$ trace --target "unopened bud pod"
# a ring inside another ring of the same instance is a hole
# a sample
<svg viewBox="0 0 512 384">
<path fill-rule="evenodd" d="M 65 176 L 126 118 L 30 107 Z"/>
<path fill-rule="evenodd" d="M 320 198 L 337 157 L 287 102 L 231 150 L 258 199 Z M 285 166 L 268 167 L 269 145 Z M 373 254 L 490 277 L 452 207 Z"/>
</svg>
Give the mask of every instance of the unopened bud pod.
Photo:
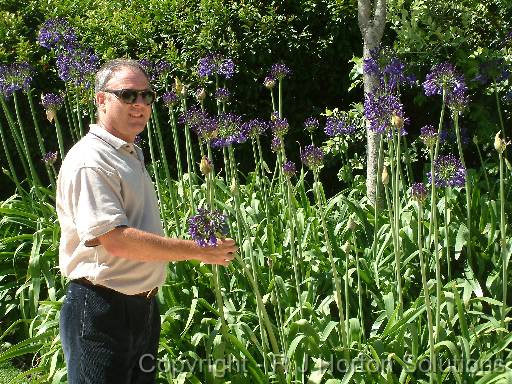
<svg viewBox="0 0 512 384">
<path fill-rule="evenodd" d="M 391 122 L 394 127 L 398 129 L 396 130 L 400 130 L 402 129 L 404 125 L 404 121 L 403 118 L 395 114 L 394 113 L 391 119 Z"/>
<path fill-rule="evenodd" d="M 357 225 L 351 214 L 347 222 L 347 227 L 346 225 L 347 230 L 353 230 L 355 229 Z"/>
<path fill-rule="evenodd" d="M 233 176 L 231 183 L 230 190 L 233 196 L 238 196 L 238 188 L 237 183 L 235 178 Z"/>
<path fill-rule="evenodd" d="M 507 145 L 504 140 L 503 140 L 499 137 L 501 132 L 502 131 L 498 131 L 496 135 L 495 134 L 494 146 L 497 151 L 500 155 L 505 151 Z"/>
<path fill-rule="evenodd" d="M 345 254 L 349 253 L 351 248 L 349 240 L 348 242 L 347 240 L 341 248 Z"/>
<path fill-rule="evenodd" d="M 183 96 L 186 94 L 186 89 L 184 85 L 177 76 L 175 79 L 175 88 L 176 94 Z"/>
<path fill-rule="evenodd" d="M 264 80 L 264 86 L 269 89 L 275 88 L 274 87 L 276 83 L 276 80 L 272 77 L 271 76 L 267 76 Z"/>
<path fill-rule="evenodd" d="M 200 162 L 200 170 L 202 174 L 206 176 L 207 175 L 211 172 L 212 168 L 212 165 L 208 158 L 205 156 L 203 156 Z"/>
<path fill-rule="evenodd" d="M 204 101 L 207 95 L 206 90 L 203 88 L 198 88 L 195 94 L 196 99 L 200 102 Z"/>
<path fill-rule="evenodd" d="M 389 176 L 388 171 L 386 166 L 384 166 L 383 169 L 381 179 L 383 185 L 387 186 L 389 182 Z"/>
</svg>

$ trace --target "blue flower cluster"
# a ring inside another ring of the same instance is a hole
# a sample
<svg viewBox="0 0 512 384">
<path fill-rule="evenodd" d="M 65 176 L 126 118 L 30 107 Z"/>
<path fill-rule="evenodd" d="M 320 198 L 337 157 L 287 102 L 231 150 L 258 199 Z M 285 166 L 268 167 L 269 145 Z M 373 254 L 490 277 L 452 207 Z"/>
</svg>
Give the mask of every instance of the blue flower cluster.
<svg viewBox="0 0 512 384">
<path fill-rule="evenodd" d="M 197 215 L 191 216 L 188 220 L 188 226 L 189 224 L 188 232 L 192 239 L 201 247 L 216 246 L 219 237 L 226 236 L 228 232 L 228 228 L 226 222 L 226 216 L 217 210 L 208 210 L 204 208 L 199 208 Z"/>
<path fill-rule="evenodd" d="M 200 77 L 208 77 L 212 75 L 217 75 L 228 79 L 232 77 L 235 71 L 235 64 L 231 58 L 227 58 L 220 54 L 209 53 L 208 55 L 200 59 L 198 63 L 198 73 Z"/>
<path fill-rule="evenodd" d="M 58 156 L 58 152 L 52 152 L 50 151 L 44 155 L 43 159 L 42 159 L 45 164 L 49 165 L 53 165 L 57 160 Z"/>
<path fill-rule="evenodd" d="M 139 60 L 139 62 L 149 76 L 151 82 L 156 81 L 160 81 L 158 80 L 164 79 L 167 74 L 170 73 L 172 68 L 170 63 L 164 60 L 160 60 L 155 62 L 153 62 L 145 58 Z"/>
<path fill-rule="evenodd" d="M 220 102 L 226 102 L 229 100 L 230 96 L 230 91 L 226 88 L 218 88 L 215 93 L 215 98 Z"/>
<path fill-rule="evenodd" d="M 171 107 L 175 105 L 179 102 L 179 96 L 173 91 L 166 91 L 162 96 L 162 100 L 165 106 Z"/>
<path fill-rule="evenodd" d="M 364 108 L 364 115 L 370 124 L 369 129 L 376 133 L 391 133 L 390 129 L 393 116 L 397 116 L 406 121 L 403 110 L 403 106 L 399 99 L 399 97 L 392 94 L 382 93 L 384 94 L 374 93 L 369 93 L 365 95 Z M 404 134 L 403 130 L 402 128 L 402 134 Z"/>
<path fill-rule="evenodd" d="M 425 200 L 427 196 L 427 190 L 425 184 L 421 182 L 417 182 L 412 184 L 411 189 L 411 196 L 415 199 L 421 202 Z"/>
<path fill-rule="evenodd" d="M 354 133 L 356 129 L 354 125 L 350 123 L 346 117 L 330 116 L 327 119 L 325 129 L 324 129 L 326 134 L 331 137 L 343 135 L 348 135 Z"/>
<path fill-rule="evenodd" d="M 288 177 L 292 177 L 295 173 L 296 172 L 296 168 L 295 163 L 291 161 L 287 161 L 287 162 L 283 164 L 282 169 L 283 169 L 283 173 Z"/>
<path fill-rule="evenodd" d="M 453 112 L 463 112 L 469 101 L 467 94 L 467 87 L 464 80 L 464 76 L 459 73 L 458 72 L 453 65 L 447 62 L 443 62 L 434 66 L 429 74 L 427 74 L 426 79 L 423 84 L 424 91 L 427 96 L 435 95 L 437 94 L 441 95 L 445 92 L 447 105 L 451 108 Z"/>
<path fill-rule="evenodd" d="M 44 94 L 41 98 L 41 104 L 45 110 L 51 110 L 55 111 L 59 109 L 62 105 L 64 101 L 64 98 L 60 95 L 52 93 Z"/>
<path fill-rule="evenodd" d="M 269 125 L 268 123 L 260 119 L 255 118 L 251 120 L 244 123 L 243 123 L 241 128 L 244 134 L 245 135 L 249 138 L 255 138 L 260 135 L 262 134 L 268 129 Z"/>
<path fill-rule="evenodd" d="M 57 68 L 59 77 L 65 82 L 69 82 L 87 89 L 93 87 L 93 76 L 99 65 L 99 59 L 92 49 L 81 46 L 74 31 L 65 19 L 59 18 L 47 20 L 39 30 L 38 41 L 40 45 L 48 49 L 55 51 L 57 56 Z"/>
<path fill-rule="evenodd" d="M 363 71 L 375 77 L 379 80 L 380 88 L 389 93 L 394 93 L 399 85 L 411 86 L 415 84 L 416 80 L 415 76 L 406 74 L 405 67 L 402 61 L 395 56 L 393 52 L 379 48 L 377 48 L 370 51 L 370 57 L 363 60 Z"/>
<path fill-rule="evenodd" d="M 312 117 L 308 117 L 304 122 L 304 126 L 307 131 L 312 132 L 316 130 L 319 126 L 319 122 L 317 118 Z"/>
<path fill-rule="evenodd" d="M 10 65 L 6 65 L 0 66 L 0 94 L 6 97 L 10 97 L 13 93 L 19 90 L 28 90 L 29 87 L 32 80 L 32 76 L 33 70 L 30 65 L 26 62 L 22 62 L 20 63 L 14 63 Z"/>
<path fill-rule="evenodd" d="M 459 158 L 455 157 L 452 153 L 447 155 L 440 156 L 434 161 L 435 183 L 436 187 L 462 187 L 465 185 L 466 171 Z M 432 176 L 430 172 L 427 173 L 430 183 L 432 183 Z"/>
<path fill-rule="evenodd" d="M 211 139 L 211 143 L 212 147 L 217 148 L 226 147 L 236 143 L 242 143 L 246 141 L 248 137 L 242 129 L 242 118 L 236 114 L 230 113 L 221 113 L 216 120 L 218 125 L 218 132 L 217 136 Z"/>
<path fill-rule="evenodd" d="M 286 118 L 280 118 L 277 112 L 274 112 L 271 117 L 271 128 L 273 135 L 277 137 L 282 138 L 285 136 L 288 131 L 289 127 L 289 124 Z"/>
<path fill-rule="evenodd" d="M 322 164 L 324 155 L 322 149 L 314 146 L 315 145 L 308 145 L 301 151 L 300 156 L 302 163 L 311 169 L 315 169 L 319 168 Z"/>
</svg>

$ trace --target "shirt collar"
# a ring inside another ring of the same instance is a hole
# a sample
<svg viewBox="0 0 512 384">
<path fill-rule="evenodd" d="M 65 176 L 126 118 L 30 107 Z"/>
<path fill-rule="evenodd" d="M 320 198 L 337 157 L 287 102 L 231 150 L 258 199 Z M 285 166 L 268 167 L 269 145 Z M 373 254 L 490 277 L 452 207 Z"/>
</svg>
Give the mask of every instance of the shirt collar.
<svg viewBox="0 0 512 384">
<path fill-rule="evenodd" d="M 104 141 L 109 144 L 117 150 L 121 149 L 124 146 L 128 144 L 133 146 L 133 144 L 127 142 L 113 135 L 109 132 L 97 124 L 90 124 L 90 133 L 98 137 Z"/>
</svg>

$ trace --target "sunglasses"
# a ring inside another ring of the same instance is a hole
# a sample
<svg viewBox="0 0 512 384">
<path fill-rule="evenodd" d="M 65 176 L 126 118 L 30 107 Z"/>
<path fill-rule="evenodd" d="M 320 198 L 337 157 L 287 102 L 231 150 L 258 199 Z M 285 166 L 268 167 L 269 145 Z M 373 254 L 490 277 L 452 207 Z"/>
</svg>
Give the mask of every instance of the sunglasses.
<svg viewBox="0 0 512 384">
<path fill-rule="evenodd" d="M 148 89 L 141 90 L 127 89 L 113 90 L 105 89 L 102 91 L 113 94 L 121 101 L 126 104 L 135 104 L 137 100 L 139 95 L 142 97 L 143 103 L 147 105 L 151 105 L 155 101 L 156 97 L 156 93 L 152 90 Z"/>
</svg>

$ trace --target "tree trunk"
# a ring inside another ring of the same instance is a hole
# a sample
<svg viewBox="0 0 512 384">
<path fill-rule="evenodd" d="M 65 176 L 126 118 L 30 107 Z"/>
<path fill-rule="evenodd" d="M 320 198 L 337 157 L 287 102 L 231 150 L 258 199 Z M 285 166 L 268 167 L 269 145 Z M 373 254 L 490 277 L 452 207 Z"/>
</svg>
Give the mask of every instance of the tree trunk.
<svg viewBox="0 0 512 384">
<path fill-rule="evenodd" d="M 386 19 L 386 0 L 358 0 L 358 20 L 359 26 L 363 39 L 363 58 L 368 58 L 371 51 L 379 46 L 383 35 Z M 376 198 L 377 175 L 379 171 L 377 167 L 379 135 L 372 132 L 369 128 L 368 122 L 366 126 L 367 138 L 367 178 L 366 182 L 367 192 L 367 196 L 370 202 L 374 203 Z M 364 89 L 365 96 L 374 90 L 378 85 L 378 80 L 373 76 L 363 73 Z"/>
</svg>

